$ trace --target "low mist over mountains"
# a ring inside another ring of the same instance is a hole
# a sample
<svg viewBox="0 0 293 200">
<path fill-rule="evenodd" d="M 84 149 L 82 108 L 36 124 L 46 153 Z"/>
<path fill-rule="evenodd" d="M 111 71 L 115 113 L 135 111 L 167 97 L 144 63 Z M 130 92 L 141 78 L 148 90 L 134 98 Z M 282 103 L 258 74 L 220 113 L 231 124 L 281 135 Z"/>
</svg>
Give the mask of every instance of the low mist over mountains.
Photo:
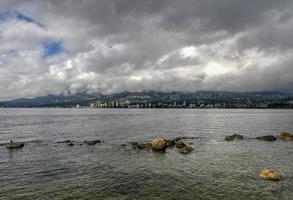
<svg viewBox="0 0 293 200">
<path fill-rule="evenodd" d="M 95 102 L 102 103 L 106 107 L 137 107 L 148 107 L 152 105 L 151 107 L 184 107 L 204 107 L 208 105 L 214 107 L 227 107 L 228 104 L 231 107 L 239 106 L 242 107 L 259 107 L 255 105 L 263 105 L 264 103 L 268 106 L 274 104 L 278 104 L 278 106 L 270 106 L 273 107 L 291 107 L 289 106 L 293 101 L 293 95 L 279 92 L 227 92 L 205 91 L 200 91 L 196 92 L 172 92 L 168 93 L 158 92 L 138 92 L 134 93 L 126 92 L 108 95 L 96 94 L 86 94 L 68 95 L 70 96 L 62 95 L 57 96 L 53 95 L 33 98 L 24 98 L 0 102 L 0 107 L 77 107 L 100 107 L 98 106 L 93 106 Z"/>
</svg>

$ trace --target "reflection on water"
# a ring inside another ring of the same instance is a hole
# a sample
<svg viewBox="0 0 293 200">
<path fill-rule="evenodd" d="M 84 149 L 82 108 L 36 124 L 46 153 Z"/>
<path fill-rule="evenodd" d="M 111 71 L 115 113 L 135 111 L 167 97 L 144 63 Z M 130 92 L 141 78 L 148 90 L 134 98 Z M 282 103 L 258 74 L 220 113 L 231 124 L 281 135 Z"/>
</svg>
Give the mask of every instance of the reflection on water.
<svg viewBox="0 0 293 200">
<path fill-rule="evenodd" d="M 256 136 L 271 134 L 275 135 L 279 132 L 285 130 L 293 132 L 293 111 L 287 110 L 199 110 L 103 109 L 0 109 L 0 161 L 0 199 L 143 199 L 264 199 L 293 199 L 293 143 L 280 140 L 273 142 L 259 141 L 252 139 Z M 120 145 L 132 141 L 145 142 L 159 136 L 170 138 L 181 136 L 193 136 L 198 138 L 185 141 L 192 142 L 193 152 L 188 155 L 180 155 L 176 149 L 168 149 L 165 154 L 142 151 L 136 151 Z M 270 182 L 258 178 L 259 171 L 264 168 L 270 168 L 278 170 L 283 178 L 281 182 Z M 94 146 L 82 145 L 69 146 L 55 142 L 68 139 L 80 141 L 97 138 L 106 142 Z M 10 139 L 27 142 L 23 149 L 10 151 L 3 145 Z M 246 140 L 227 142 L 223 140 L 224 136 L 235 133 L 244 135 Z"/>
</svg>

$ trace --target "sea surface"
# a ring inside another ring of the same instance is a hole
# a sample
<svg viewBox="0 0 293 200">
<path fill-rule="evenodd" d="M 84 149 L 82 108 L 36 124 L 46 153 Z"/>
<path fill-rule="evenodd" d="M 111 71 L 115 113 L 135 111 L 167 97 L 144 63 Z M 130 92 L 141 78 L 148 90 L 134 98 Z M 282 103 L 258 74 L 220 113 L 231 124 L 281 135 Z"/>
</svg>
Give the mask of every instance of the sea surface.
<svg viewBox="0 0 293 200">
<path fill-rule="evenodd" d="M 269 134 L 276 135 L 282 131 L 293 132 L 293 110 L 286 110 L 198 109 L 49 109 L 19 109 L 1 108 L 0 113 L 0 200 L 69 199 L 75 199 L 88 200 L 92 199 L 115 200 L 194 200 L 198 199 L 211 200 L 221 199 L 248 200 L 280 199 L 293 200 L 293 142 L 280 140 L 272 142 L 259 141 L 252 138 Z M 195 137 L 195 139 L 186 139 L 185 143 L 190 143 L 195 150 L 187 155 L 180 154 L 177 149 L 167 149 L 166 153 L 155 153 L 151 151 L 137 150 L 121 146 L 132 141 L 147 142 L 157 137 L 163 137 L 169 139 L 182 136 Z M 282 175 L 282 180 L 278 182 L 262 180 L 258 176 L 260 171 L 265 168 L 277 170 Z M 105 142 L 94 146 L 84 145 L 69 146 L 57 142 L 68 139 L 78 141 L 93 139 L 99 139 Z M 25 142 L 24 148 L 17 150 L 7 150 L 5 144 L 11 139 L 17 141 Z M 228 142 L 224 140 L 224 136 L 234 133 L 243 135 L 246 139 Z"/>
</svg>

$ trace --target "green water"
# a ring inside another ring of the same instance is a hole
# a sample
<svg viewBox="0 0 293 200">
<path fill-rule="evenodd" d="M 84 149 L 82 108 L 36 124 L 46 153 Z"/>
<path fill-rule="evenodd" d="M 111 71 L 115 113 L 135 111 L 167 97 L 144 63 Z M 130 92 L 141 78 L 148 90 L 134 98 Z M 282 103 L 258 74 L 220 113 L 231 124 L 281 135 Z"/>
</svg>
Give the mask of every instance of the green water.
<svg viewBox="0 0 293 200">
<path fill-rule="evenodd" d="M 116 199 L 187 199 L 289 199 L 293 199 L 293 142 L 278 140 L 271 142 L 253 140 L 255 136 L 271 134 L 275 135 L 284 130 L 293 132 L 293 111 L 287 110 L 184 110 L 88 109 L 0 109 L 0 171 L 0 199 Z M 120 146 L 131 141 L 147 142 L 158 136 L 173 138 L 177 136 L 193 136 L 198 138 L 184 141 L 192 144 L 194 150 L 191 154 L 181 155 L 176 148 L 167 150 L 165 154 L 148 151 L 142 151 Z M 282 175 L 282 180 L 278 182 L 267 181 L 257 178 L 262 168 L 276 169 Z M 80 141 L 97 138 L 105 142 L 94 146 L 82 145 L 75 145 L 71 147 L 61 143 L 55 142 L 67 139 Z M 4 145 L 10 138 L 26 142 L 26 146 L 22 150 L 11 151 L 7 150 Z M 244 135 L 245 139 L 237 141 L 227 142 L 223 140 L 224 136 L 235 133 Z"/>
</svg>

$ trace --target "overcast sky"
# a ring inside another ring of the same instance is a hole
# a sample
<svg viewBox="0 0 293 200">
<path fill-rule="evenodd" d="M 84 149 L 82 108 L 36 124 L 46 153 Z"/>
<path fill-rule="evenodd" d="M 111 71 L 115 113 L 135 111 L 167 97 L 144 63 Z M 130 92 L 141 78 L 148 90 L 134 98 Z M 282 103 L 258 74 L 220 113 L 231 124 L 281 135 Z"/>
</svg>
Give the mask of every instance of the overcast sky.
<svg viewBox="0 0 293 200">
<path fill-rule="evenodd" d="M 144 91 L 148 90 L 163 91 L 187 91 L 208 90 L 231 91 L 262 91 L 266 90 L 293 91 L 293 0 L 287 0 L 61 0 L 0 0 L 0 101 L 13 98 L 42 96 L 50 94 L 72 94 L 80 92 L 93 92 L 112 93 L 124 91 Z"/>
</svg>

